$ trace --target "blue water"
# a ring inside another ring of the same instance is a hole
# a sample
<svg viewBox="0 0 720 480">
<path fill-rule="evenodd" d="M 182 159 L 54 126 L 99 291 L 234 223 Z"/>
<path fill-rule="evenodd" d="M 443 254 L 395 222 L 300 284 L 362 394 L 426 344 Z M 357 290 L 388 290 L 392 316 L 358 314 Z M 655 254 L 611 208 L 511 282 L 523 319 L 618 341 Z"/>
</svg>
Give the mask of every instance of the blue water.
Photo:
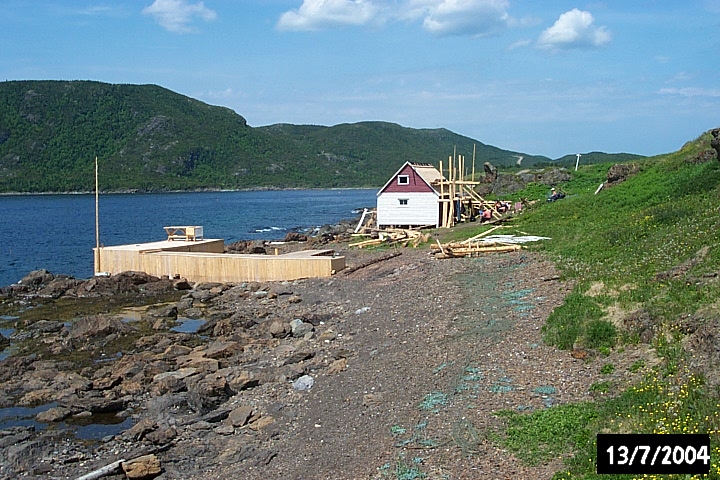
<svg viewBox="0 0 720 480">
<path fill-rule="evenodd" d="M 223 238 L 226 244 L 241 240 L 265 239 L 270 240 L 282 239 L 288 231 L 329 224 L 355 217 L 353 210 L 376 205 L 376 190 L 368 189 L 349 190 L 314 190 L 138 194 L 100 195 L 100 241 L 104 246 L 164 240 L 166 236 L 163 226 L 178 225 L 203 225 L 205 238 Z M 0 287 L 15 283 L 30 271 L 43 268 L 57 274 L 68 274 L 80 279 L 92 276 L 95 239 L 95 198 L 93 194 L 73 195 L 0 196 Z"/>
<path fill-rule="evenodd" d="M 89 418 L 75 419 L 71 418 L 58 424 L 58 428 L 65 430 L 71 430 L 76 438 L 86 440 L 99 440 L 106 436 L 118 434 L 133 425 L 132 417 L 121 418 L 111 414 L 96 414 Z M 18 407 L 0 408 L 0 430 L 18 426 L 33 427 L 37 430 L 43 430 L 49 425 L 35 420 L 36 415 L 58 406 L 54 403 L 33 407 Z"/>
</svg>

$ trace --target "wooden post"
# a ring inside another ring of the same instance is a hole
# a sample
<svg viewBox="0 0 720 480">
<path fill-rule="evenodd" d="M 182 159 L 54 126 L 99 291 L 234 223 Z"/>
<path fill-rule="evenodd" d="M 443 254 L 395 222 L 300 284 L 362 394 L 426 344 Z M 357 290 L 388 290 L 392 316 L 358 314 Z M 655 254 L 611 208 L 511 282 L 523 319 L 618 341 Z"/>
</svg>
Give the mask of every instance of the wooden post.
<svg viewBox="0 0 720 480">
<path fill-rule="evenodd" d="M 99 226 L 99 192 L 98 169 L 98 160 L 96 155 L 95 160 L 95 221 L 96 239 L 95 260 L 94 265 L 95 273 L 99 273 L 101 271 L 100 256 Z"/>
<path fill-rule="evenodd" d="M 474 182 L 475 180 L 475 164 L 476 148 L 476 144 L 474 144 L 473 147 L 473 151 L 472 168 L 472 172 L 471 181 Z"/>
<path fill-rule="evenodd" d="M 452 218 L 454 207 L 454 193 L 453 189 L 454 181 L 454 153 L 453 156 L 449 157 L 448 163 L 449 165 L 448 176 L 449 174 L 448 195 L 449 204 L 448 207 L 448 213 L 446 221 L 447 228 L 452 227 Z"/>
<path fill-rule="evenodd" d="M 439 217 L 438 222 L 438 227 L 444 227 L 444 198 L 443 193 L 444 189 L 443 172 L 443 162 L 441 159 L 439 162 L 439 169 L 441 177 L 439 181 L 439 185 L 440 189 L 438 203 L 438 213 Z"/>
</svg>

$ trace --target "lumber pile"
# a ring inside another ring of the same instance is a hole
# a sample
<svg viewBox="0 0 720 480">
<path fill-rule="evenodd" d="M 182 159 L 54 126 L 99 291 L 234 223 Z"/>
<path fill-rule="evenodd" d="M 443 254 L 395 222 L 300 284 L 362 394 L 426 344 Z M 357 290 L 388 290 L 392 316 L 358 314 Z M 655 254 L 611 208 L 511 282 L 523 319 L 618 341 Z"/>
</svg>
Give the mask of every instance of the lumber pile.
<svg viewBox="0 0 720 480">
<path fill-rule="evenodd" d="M 427 241 L 430 236 L 417 230 L 405 229 L 385 229 L 377 232 L 378 237 L 348 244 L 352 247 L 362 248 L 371 246 L 388 245 L 394 245 L 398 244 L 404 247 L 411 246 L 416 247 L 419 243 Z"/>
<path fill-rule="evenodd" d="M 438 240 L 438 248 L 432 251 L 436 258 L 450 258 L 478 256 L 488 253 L 501 253 L 521 250 L 521 245 L 499 242 L 483 242 L 481 239 L 502 226 L 496 226 L 475 236 L 460 242 L 454 242 L 442 245 Z"/>
<path fill-rule="evenodd" d="M 469 243 L 455 242 L 442 245 L 439 245 L 439 249 L 433 249 L 436 258 L 453 258 L 479 256 L 488 253 L 500 253 L 516 251 L 520 250 L 522 246 L 514 244 L 492 243 Z"/>
</svg>

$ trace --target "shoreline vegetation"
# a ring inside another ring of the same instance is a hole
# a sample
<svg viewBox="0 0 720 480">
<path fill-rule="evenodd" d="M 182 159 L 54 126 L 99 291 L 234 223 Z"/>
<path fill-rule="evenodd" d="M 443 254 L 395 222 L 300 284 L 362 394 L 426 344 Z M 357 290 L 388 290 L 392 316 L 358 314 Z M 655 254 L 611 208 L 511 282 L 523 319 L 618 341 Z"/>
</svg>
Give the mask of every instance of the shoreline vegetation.
<svg viewBox="0 0 720 480">
<path fill-rule="evenodd" d="M 381 185 L 406 161 L 436 163 L 454 152 L 469 159 L 476 153 L 478 170 L 486 161 L 497 167 L 515 167 L 519 156 L 523 158 L 523 168 L 542 165 L 567 166 L 576 160 L 574 154 L 556 159 L 502 149 L 442 128 L 415 129 L 388 122 L 372 121 L 330 126 L 279 124 L 260 127 L 249 126 L 243 117 L 230 109 L 210 105 L 154 85 L 118 85 L 89 81 L 0 81 L 0 192 L 76 192 L 93 190 L 93 159 L 98 159 L 101 176 L 100 186 L 107 191 L 190 191 L 209 188 L 226 189 L 348 187 L 355 185 Z M 583 163 L 603 161 L 627 161 L 640 157 L 632 154 L 607 154 L 600 152 L 583 153 Z"/>
<path fill-rule="evenodd" d="M 271 187 L 257 186 L 259 187 L 230 189 L 222 188 L 203 188 L 184 190 L 154 190 L 132 189 L 121 189 L 104 191 L 102 190 L 98 191 L 100 195 L 131 194 L 187 193 L 238 192 L 286 191 L 302 191 L 325 190 L 332 191 L 337 190 L 341 191 L 346 190 L 377 190 L 381 187 L 285 187 Z M 0 192 L 0 197 L 5 196 L 31 196 L 54 195 L 95 195 L 94 189 L 89 191 L 27 192 Z"/>
</svg>

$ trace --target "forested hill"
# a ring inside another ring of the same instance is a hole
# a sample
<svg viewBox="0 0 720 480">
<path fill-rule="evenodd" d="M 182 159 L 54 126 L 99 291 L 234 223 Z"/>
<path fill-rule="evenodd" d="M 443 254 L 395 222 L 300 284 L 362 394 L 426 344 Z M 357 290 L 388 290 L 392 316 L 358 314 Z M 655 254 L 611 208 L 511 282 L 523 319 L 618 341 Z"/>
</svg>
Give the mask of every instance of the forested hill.
<svg viewBox="0 0 720 480">
<path fill-rule="evenodd" d="M 325 127 L 281 124 L 257 128 L 249 127 L 244 118 L 228 108 L 212 106 L 155 85 L 121 85 L 87 81 L 0 81 L 0 192 L 45 192 L 86 191 L 94 189 L 94 158 L 100 159 L 100 190 L 181 190 L 207 188 L 300 187 L 356 187 L 381 185 L 407 160 L 435 164 L 451 155 L 454 149 L 470 158 L 475 143 L 478 168 L 486 161 L 499 165 L 513 165 L 519 155 L 524 156 L 523 166 L 548 162 L 549 158 L 502 150 L 453 133 L 445 129 L 412 129 L 381 122 L 366 122 Z"/>
</svg>

